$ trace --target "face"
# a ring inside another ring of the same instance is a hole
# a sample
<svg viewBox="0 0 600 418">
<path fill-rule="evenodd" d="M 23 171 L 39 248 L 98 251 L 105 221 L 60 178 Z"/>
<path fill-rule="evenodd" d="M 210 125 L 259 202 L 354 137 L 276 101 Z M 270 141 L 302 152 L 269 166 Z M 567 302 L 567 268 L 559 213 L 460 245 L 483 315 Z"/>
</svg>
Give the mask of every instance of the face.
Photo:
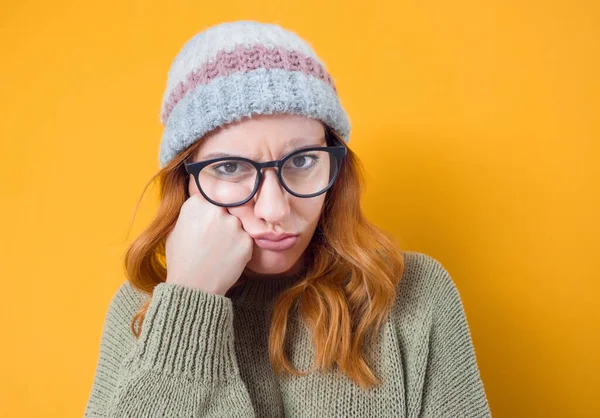
<svg viewBox="0 0 600 418">
<path fill-rule="evenodd" d="M 245 231 L 252 237 L 266 233 L 282 234 L 286 233 L 298 235 L 295 245 L 288 249 L 279 251 L 263 248 L 255 240 L 251 261 L 247 264 L 244 274 L 251 278 L 275 278 L 291 274 L 300 270 L 304 261 L 303 255 L 310 242 L 318 223 L 324 203 L 326 193 L 310 198 L 302 198 L 291 195 L 280 185 L 276 173 L 276 168 L 267 168 L 263 171 L 263 181 L 253 198 L 242 206 L 226 208 L 230 214 L 239 218 Z M 280 159 L 297 148 L 312 146 L 326 146 L 325 131 L 324 125 L 320 121 L 295 115 L 279 114 L 275 115 L 258 115 L 220 127 L 206 135 L 193 159 L 194 162 L 210 159 L 209 154 L 218 153 L 244 157 L 260 162 L 276 160 Z M 199 192 L 194 178 L 190 176 L 188 186 L 190 195 Z"/>
</svg>

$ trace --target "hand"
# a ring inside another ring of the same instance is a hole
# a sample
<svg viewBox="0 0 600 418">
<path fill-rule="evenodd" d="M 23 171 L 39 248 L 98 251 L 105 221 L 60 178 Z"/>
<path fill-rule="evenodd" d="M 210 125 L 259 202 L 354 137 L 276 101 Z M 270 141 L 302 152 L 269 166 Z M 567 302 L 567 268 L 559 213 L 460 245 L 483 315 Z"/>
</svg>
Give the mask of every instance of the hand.
<svg viewBox="0 0 600 418">
<path fill-rule="evenodd" d="M 199 193 L 194 193 L 182 204 L 176 225 L 166 239 L 167 283 L 173 283 L 215 294 L 225 295 L 227 291 L 240 277 L 247 263 L 251 260 L 253 249 L 253 239 L 243 228 L 241 221 L 235 216 L 230 214 L 226 208 L 214 205 L 209 202 Z"/>
</svg>

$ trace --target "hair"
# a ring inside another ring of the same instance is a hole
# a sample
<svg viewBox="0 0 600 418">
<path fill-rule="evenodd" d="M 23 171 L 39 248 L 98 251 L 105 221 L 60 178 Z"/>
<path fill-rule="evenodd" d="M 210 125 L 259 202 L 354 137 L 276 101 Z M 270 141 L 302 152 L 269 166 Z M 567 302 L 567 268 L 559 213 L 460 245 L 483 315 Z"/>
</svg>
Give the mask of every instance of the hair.
<svg viewBox="0 0 600 418">
<path fill-rule="evenodd" d="M 404 261 L 402 252 L 395 238 L 368 221 L 361 212 L 360 201 L 364 187 L 364 170 L 355 153 L 347 146 L 347 153 L 335 183 L 327 193 L 321 217 L 306 252 L 306 273 L 292 286 L 281 293 L 274 302 L 269 333 L 269 358 L 275 374 L 289 373 L 298 376 L 307 374 L 294 368 L 285 355 L 285 338 L 291 312 L 294 308 L 312 331 L 315 354 L 313 369 L 325 371 L 335 365 L 363 389 L 380 384 L 381 380 L 376 376 L 366 360 L 367 340 L 375 347 L 379 330 L 389 314 L 396 298 L 396 291 L 404 270 Z M 154 219 L 129 246 L 125 254 L 124 265 L 127 277 L 133 287 L 151 296 L 155 285 L 166 281 L 165 241 L 178 219 L 181 206 L 189 196 L 186 171 L 182 161 L 196 153 L 202 142 L 202 138 L 181 152 L 149 180 L 140 199 L 149 185 L 159 179 L 159 205 Z M 131 325 L 132 332 L 138 339 L 150 301 L 148 298 L 134 316 Z M 339 135 L 325 124 L 327 145 L 332 145 L 332 135 L 343 143 Z"/>
</svg>

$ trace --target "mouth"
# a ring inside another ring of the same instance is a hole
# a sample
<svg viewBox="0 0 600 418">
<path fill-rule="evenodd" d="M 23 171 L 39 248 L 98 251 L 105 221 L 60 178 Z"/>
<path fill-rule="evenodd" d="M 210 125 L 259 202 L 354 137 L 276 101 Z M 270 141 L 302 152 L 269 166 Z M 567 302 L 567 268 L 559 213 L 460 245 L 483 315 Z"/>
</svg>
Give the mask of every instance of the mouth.
<svg viewBox="0 0 600 418">
<path fill-rule="evenodd" d="M 277 240 L 261 239 L 255 238 L 254 241 L 257 246 L 261 248 L 273 251 L 284 251 L 289 249 L 296 245 L 299 240 L 299 235 L 290 236 Z"/>
</svg>

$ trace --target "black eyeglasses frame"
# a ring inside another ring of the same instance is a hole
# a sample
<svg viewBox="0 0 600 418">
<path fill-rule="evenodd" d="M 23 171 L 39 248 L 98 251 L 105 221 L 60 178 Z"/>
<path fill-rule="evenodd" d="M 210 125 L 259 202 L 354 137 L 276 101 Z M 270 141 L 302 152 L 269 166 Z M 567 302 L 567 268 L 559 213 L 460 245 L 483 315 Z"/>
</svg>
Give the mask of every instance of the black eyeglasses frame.
<svg viewBox="0 0 600 418">
<path fill-rule="evenodd" d="M 260 187 L 262 183 L 264 176 L 262 172 L 262 168 L 277 168 L 276 172 L 279 182 L 291 195 L 302 198 L 308 198 L 315 197 L 324 193 L 332 187 L 341 169 L 344 158 L 347 154 L 347 148 L 343 142 L 338 139 L 334 134 L 329 137 L 333 139 L 334 143 L 341 144 L 332 146 L 320 147 L 310 147 L 297 150 L 290 153 L 278 160 L 263 162 L 257 162 L 253 160 L 242 157 L 223 157 L 195 162 L 190 162 L 185 158 L 184 163 L 185 169 L 188 174 L 193 176 L 198 189 L 205 199 L 216 206 L 227 207 L 234 207 L 243 205 L 252 199 Z M 214 201 L 207 196 L 202 189 L 199 183 L 198 176 L 201 170 L 208 165 L 220 161 L 231 161 L 234 160 L 242 161 L 253 165 L 257 171 L 257 176 L 253 190 L 249 197 L 242 202 L 230 204 L 225 204 Z M 337 168 L 335 174 L 325 189 L 319 192 L 307 195 L 300 195 L 295 193 L 287 187 L 282 177 L 281 170 L 286 161 L 296 155 L 305 153 L 311 151 L 327 151 L 334 155 L 337 164 Z"/>
</svg>

